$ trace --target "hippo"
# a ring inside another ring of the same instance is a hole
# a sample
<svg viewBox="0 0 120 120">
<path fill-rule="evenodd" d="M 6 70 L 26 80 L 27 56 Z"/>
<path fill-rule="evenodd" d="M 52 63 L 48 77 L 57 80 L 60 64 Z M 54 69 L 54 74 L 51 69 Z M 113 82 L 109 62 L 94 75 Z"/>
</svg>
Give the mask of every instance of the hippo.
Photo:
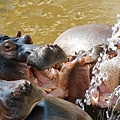
<svg viewBox="0 0 120 120">
<path fill-rule="evenodd" d="M 45 92 L 43 89 L 39 88 L 38 88 L 27 80 L 22 79 L 20 80 L 14 81 L 10 81 L 0 80 L 0 119 L 3 120 L 19 120 L 23 119 L 28 120 L 48 120 L 46 119 L 53 120 L 76 120 L 92 120 L 90 116 L 79 107 L 67 101 L 63 100 L 59 98 L 48 96 L 50 97 L 45 97 Z M 31 110 L 38 104 L 39 102 L 39 104 L 33 111 Z M 28 114 L 32 111 L 31 115 Z M 40 102 L 41 101 L 43 102 Z"/>
<path fill-rule="evenodd" d="M 54 44 L 56 44 L 62 48 L 68 56 L 73 56 L 70 59 L 69 64 L 73 62 L 77 58 L 76 62 L 70 71 L 66 76 L 68 76 L 67 78 L 69 82 L 67 87 L 68 91 L 68 95 L 65 99 L 74 103 L 79 99 L 83 101 L 83 102 L 86 101 L 86 95 L 89 95 L 85 93 L 90 91 L 94 85 L 94 83 L 92 85 L 91 81 L 93 82 L 94 79 L 98 80 L 97 75 L 100 75 L 106 73 L 107 75 L 104 80 L 100 83 L 99 82 L 100 87 L 96 85 L 96 89 L 95 93 L 91 94 L 90 97 L 90 103 L 85 102 L 85 109 L 93 119 L 93 120 L 97 120 L 101 119 L 106 120 L 108 119 L 108 115 L 106 113 L 108 107 L 109 97 L 110 95 L 119 84 L 119 77 L 120 69 L 119 63 L 120 59 L 119 42 L 119 36 L 120 36 L 119 27 L 115 29 L 117 29 L 113 35 L 112 28 L 110 25 L 100 24 L 86 24 L 88 25 L 84 25 L 71 28 L 60 35 L 54 42 Z M 115 44 L 115 41 L 113 42 L 109 41 L 111 37 L 118 39 L 118 40 Z M 111 43 L 115 48 L 115 52 L 112 48 L 112 52 L 110 49 Z M 117 100 L 114 98 L 113 101 L 112 102 Z M 106 60 L 104 60 L 104 57 L 106 57 Z M 101 117 L 101 113 L 103 114 Z M 92 87 L 89 86 L 93 85 Z M 67 64 L 66 67 L 67 69 Z"/>
<path fill-rule="evenodd" d="M 28 116 L 28 115 L 35 106 L 43 99 L 45 92 L 41 89 L 39 87 L 39 89 L 29 82 L 30 81 L 24 80 L 10 81 L 0 80 L 0 119 L 3 120 L 19 120 L 23 119 Z"/>
<path fill-rule="evenodd" d="M 24 72 L 29 72 L 27 71 L 31 68 L 28 66 L 32 66 L 37 69 L 42 70 L 46 69 L 52 66 L 57 63 L 68 60 L 67 59 L 66 55 L 64 52 L 59 46 L 55 45 L 48 45 L 44 46 L 32 44 L 32 43 L 31 39 L 29 35 L 24 35 L 20 37 L 11 37 L 11 38 L 7 36 L 3 35 L 1 35 L 0 44 L 0 59 L 1 57 L 0 66 L 0 78 L 4 80 L 24 79 L 27 79 L 27 76 L 24 76 Z M 54 56 L 49 57 L 50 54 Z"/>
</svg>

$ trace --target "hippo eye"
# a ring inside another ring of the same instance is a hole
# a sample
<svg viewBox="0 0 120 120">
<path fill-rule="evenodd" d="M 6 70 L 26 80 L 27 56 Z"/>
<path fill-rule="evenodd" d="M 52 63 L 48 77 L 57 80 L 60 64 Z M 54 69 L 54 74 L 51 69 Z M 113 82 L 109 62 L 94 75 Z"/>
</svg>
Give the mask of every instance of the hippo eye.
<svg viewBox="0 0 120 120">
<path fill-rule="evenodd" d="M 7 52 L 15 50 L 16 46 L 12 41 L 6 41 L 3 46 L 5 48 L 3 48 L 5 52 Z"/>
</svg>

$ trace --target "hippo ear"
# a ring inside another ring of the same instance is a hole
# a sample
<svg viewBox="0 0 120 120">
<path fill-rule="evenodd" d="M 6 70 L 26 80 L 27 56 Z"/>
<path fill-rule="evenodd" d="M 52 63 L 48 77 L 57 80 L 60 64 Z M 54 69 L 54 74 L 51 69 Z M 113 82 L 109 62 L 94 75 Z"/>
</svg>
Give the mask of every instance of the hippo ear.
<svg viewBox="0 0 120 120">
<path fill-rule="evenodd" d="M 16 35 L 14 36 L 17 37 L 21 37 L 21 31 L 18 31 Z"/>
</svg>

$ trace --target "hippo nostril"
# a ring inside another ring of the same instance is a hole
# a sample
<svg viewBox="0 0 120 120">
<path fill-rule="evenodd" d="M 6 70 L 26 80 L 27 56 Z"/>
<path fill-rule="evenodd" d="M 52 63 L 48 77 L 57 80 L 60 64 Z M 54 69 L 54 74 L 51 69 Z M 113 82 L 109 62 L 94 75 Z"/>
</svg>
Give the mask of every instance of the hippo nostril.
<svg viewBox="0 0 120 120">
<path fill-rule="evenodd" d="M 19 86 L 19 90 L 23 91 L 24 90 L 24 86 L 20 85 Z"/>
<path fill-rule="evenodd" d="M 32 53 L 30 51 L 26 51 L 25 54 L 28 55 Z"/>
</svg>

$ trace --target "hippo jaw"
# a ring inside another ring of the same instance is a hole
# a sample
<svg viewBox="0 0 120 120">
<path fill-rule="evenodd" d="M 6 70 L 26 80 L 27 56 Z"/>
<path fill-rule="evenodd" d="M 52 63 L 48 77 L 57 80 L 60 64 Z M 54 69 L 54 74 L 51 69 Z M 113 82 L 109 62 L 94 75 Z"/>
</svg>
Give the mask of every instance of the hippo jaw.
<svg viewBox="0 0 120 120">
<path fill-rule="evenodd" d="M 0 83 L 0 96 L 1 94 L 0 101 L 0 115 L 1 119 L 8 120 L 20 120 L 26 118 L 34 107 L 41 101 L 43 100 L 45 93 L 42 89 L 38 89 L 32 85 L 29 81 L 24 80 L 12 81 L 7 81 L 1 80 Z"/>
<path fill-rule="evenodd" d="M 10 40 L 6 40 L 1 44 L 0 49 L 0 55 L 4 58 L 11 59 L 21 62 L 27 62 L 27 64 L 38 69 L 39 70 L 44 70 L 51 67 L 56 64 L 60 62 L 67 61 L 67 57 L 64 51 L 57 45 L 49 45 L 43 46 L 32 44 L 15 43 L 14 41 Z"/>
</svg>

